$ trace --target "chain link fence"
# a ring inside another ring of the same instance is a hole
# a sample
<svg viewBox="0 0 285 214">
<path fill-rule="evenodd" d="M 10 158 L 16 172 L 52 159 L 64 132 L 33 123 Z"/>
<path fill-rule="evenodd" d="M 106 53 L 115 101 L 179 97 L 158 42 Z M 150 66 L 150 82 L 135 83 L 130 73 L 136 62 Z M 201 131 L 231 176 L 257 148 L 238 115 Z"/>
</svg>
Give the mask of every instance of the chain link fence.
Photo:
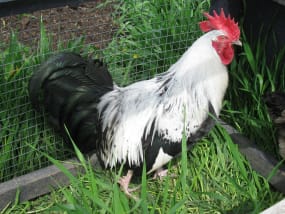
<svg viewBox="0 0 285 214">
<path fill-rule="evenodd" d="M 65 159 L 72 156 L 72 151 L 66 147 L 60 135 L 53 130 L 46 119 L 43 112 L 35 112 L 30 105 L 27 91 L 28 79 L 37 68 L 39 64 L 52 54 L 63 51 L 75 51 L 86 57 L 99 58 L 106 63 L 116 83 L 123 86 L 136 81 L 149 78 L 157 73 L 166 71 L 200 34 L 196 20 L 190 18 L 195 16 L 202 19 L 202 12 L 208 9 L 209 1 L 175 1 L 169 0 L 165 1 L 155 0 L 144 1 L 140 0 L 134 1 L 98 1 L 79 2 L 74 5 L 34 11 L 25 13 L 24 7 L 18 14 L 0 18 L 0 151 L 0 182 L 6 181 L 16 176 L 22 175 L 50 164 L 43 153 L 48 154 L 58 159 Z M 14 4 L 17 9 L 22 2 L 16 0 Z M 198 14 L 193 14 L 194 7 Z"/>
</svg>

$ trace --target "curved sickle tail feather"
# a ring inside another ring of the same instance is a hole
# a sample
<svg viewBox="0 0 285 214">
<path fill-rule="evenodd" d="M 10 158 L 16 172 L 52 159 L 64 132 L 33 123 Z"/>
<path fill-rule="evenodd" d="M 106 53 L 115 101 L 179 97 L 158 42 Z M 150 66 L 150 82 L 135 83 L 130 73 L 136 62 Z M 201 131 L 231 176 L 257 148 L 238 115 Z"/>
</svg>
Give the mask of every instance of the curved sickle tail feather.
<svg viewBox="0 0 285 214">
<path fill-rule="evenodd" d="M 44 85 L 45 81 L 47 81 L 53 73 L 55 73 L 58 71 L 67 67 L 74 67 L 82 65 L 86 63 L 79 55 L 68 53 L 61 53 L 51 57 L 40 66 L 38 71 L 34 73 L 30 80 L 29 85 L 29 94 L 31 102 L 33 106 L 33 107 L 38 108 L 39 106 L 39 98 L 42 86 Z"/>
<path fill-rule="evenodd" d="M 85 152 L 97 148 L 101 137 L 98 131 L 101 125 L 100 119 L 98 116 L 97 105 L 103 95 L 113 89 L 113 81 L 111 75 L 101 61 L 97 60 L 89 60 L 82 58 L 79 54 L 65 52 L 57 54 L 51 57 L 41 65 L 37 71 L 32 76 L 29 83 L 29 95 L 33 107 L 37 109 L 42 105 L 48 113 L 49 119 L 53 126 L 61 131 L 67 139 L 64 127 L 64 123 L 69 131 L 71 136 L 81 151 Z"/>
</svg>

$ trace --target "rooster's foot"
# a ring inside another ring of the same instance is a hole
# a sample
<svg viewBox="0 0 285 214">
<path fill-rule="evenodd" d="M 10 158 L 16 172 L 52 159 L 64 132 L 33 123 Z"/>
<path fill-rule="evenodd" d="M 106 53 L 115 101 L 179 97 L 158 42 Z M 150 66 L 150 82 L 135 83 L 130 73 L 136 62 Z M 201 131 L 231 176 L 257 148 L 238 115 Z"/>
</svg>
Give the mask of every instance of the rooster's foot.
<svg viewBox="0 0 285 214">
<path fill-rule="evenodd" d="M 138 200 L 136 196 L 132 195 L 131 193 L 138 190 L 139 188 L 140 190 L 140 185 L 136 187 L 132 188 L 129 188 L 129 186 L 131 179 L 133 175 L 133 171 L 132 170 L 128 170 L 127 174 L 124 176 L 120 178 L 119 178 L 118 182 L 120 185 L 121 190 L 130 198 L 132 198 L 136 200 Z"/>
</svg>

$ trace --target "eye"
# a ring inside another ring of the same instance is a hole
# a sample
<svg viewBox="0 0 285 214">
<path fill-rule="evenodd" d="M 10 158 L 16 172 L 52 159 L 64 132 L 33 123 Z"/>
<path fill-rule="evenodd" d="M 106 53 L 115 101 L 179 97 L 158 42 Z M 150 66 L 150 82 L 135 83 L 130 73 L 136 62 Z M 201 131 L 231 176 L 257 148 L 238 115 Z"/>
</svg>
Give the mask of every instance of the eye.
<svg viewBox="0 0 285 214">
<path fill-rule="evenodd" d="M 219 38 L 217 39 L 224 40 L 228 39 L 229 38 L 224 35 L 221 35 L 217 37 Z"/>
<path fill-rule="evenodd" d="M 216 37 L 216 41 L 219 42 L 223 43 L 228 42 L 229 42 L 229 38 L 226 36 L 224 35 L 220 35 Z"/>
</svg>

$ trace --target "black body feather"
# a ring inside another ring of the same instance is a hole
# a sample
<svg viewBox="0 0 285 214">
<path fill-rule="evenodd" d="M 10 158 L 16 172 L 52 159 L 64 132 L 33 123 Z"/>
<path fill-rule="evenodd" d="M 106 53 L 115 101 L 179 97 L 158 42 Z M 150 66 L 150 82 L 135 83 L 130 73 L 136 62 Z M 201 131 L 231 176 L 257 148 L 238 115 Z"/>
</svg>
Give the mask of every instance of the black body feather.
<svg viewBox="0 0 285 214">
<path fill-rule="evenodd" d="M 182 150 L 181 143 L 182 142 L 172 142 L 168 141 L 161 135 L 160 135 L 157 131 L 153 137 L 153 132 L 150 132 L 146 138 L 142 140 L 143 147 L 145 152 L 145 156 L 146 166 L 147 171 L 151 169 L 156 160 L 157 157 L 160 149 L 162 149 L 164 153 L 174 158 L 178 155 L 180 155 Z M 194 146 L 195 143 L 200 139 L 210 132 L 210 131 L 214 126 L 216 122 L 217 118 L 217 116 L 211 103 L 209 103 L 209 115 L 201 125 L 201 127 L 193 134 L 189 137 L 187 139 L 187 145 L 188 149 L 189 149 Z M 137 169 L 136 168 L 136 173 L 140 173 L 142 171 L 141 167 Z M 154 123 L 153 122 L 151 130 L 153 130 Z"/>
<path fill-rule="evenodd" d="M 61 53 L 51 57 L 39 67 L 38 71 L 34 73 L 29 82 L 29 94 L 32 105 L 38 109 L 42 102 L 49 117 L 51 123 L 61 131 L 63 135 L 67 138 L 64 128 L 65 124 L 75 142 L 81 151 L 86 152 L 100 147 L 100 136 L 97 132 L 100 128 L 100 123 L 96 106 L 99 101 L 100 97 L 109 91 L 113 90 L 113 80 L 103 63 L 98 60 L 88 60 L 84 59 L 79 55 L 72 53 Z"/>
</svg>

